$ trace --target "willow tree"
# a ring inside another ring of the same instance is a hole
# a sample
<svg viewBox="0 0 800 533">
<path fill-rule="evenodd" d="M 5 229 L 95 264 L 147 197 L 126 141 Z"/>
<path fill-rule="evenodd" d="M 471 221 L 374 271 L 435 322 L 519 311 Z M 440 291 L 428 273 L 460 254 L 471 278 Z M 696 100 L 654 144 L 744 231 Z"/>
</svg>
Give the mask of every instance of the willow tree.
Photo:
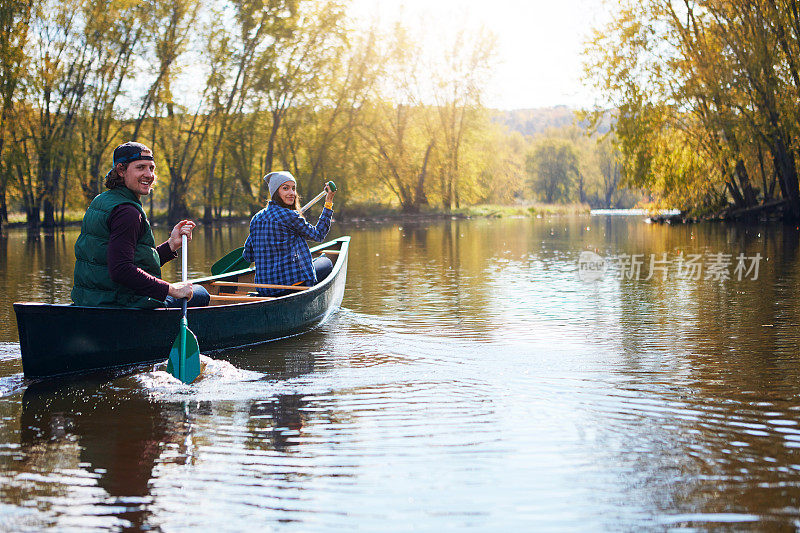
<svg viewBox="0 0 800 533">
<path fill-rule="evenodd" d="M 435 107 L 424 103 L 423 94 L 430 85 L 426 83 L 429 73 L 419 60 L 423 52 L 422 44 L 407 32 L 406 28 L 398 25 L 395 29 L 387 48 L 379 62 L 381 81 L 375 87 L 375 94 L 366 108 L 359 130 L 360 134 L 365 141 L 374 162 L 378 179 L 396 198 L 405 212 L 417 212 L 429 203 L 427 188 L 435 163 L 440 125 Z"/>
<path fill-rule="evenodd" d="M 230 42 L 222 46 L 214 46 L 215 41 L 224 42 L 228 39 L 209 39 L 210 52 L 227 59 L 229 76 L 220 76 L 221 69 L 216 69 L 217 75 L 209 79 L 215 91 L 210 112 L 214 120 L 211 139 L 213 147 L 207 171 L 206 191 L 208 199 L 212 195 L 218 156 L 229 129 L 238 121 L 249 122 L 245 112 L 252 113 L 257 106 L 251 106 L 253 101 L 258 102 L 257 87 L 259 79 L 259 59 L 265 55 L 272 55 L 283 41 L 283 36 L 295 29 L 299 0 L 275 0 L 268 2 L 256 1 L 232 2 L 234 26 Z M 204 220 L 211 220 L 211 210 L 207 200 Z"/>
<path fill-rule="evenodd" d="M 278 135 L 287 112 L 293 107 L 300 107 L 314 101 L 320 91 L 323 80 L 322 73 L 329 71 L 328 66 L 336 61 L 336 54 L 341 52 L 345 37 L 344 16 L 344 7 L 341 1 L 324 1 L 320 2 L 305 2 L 300 5 L 297 18 L 292 26 L 286 26 L 283 31 L 274 35 L 275 43 L 259 57 L 256 70 L 256 87 L 263 100 L 270 119 L 263 166 L 265 172 L 273 171 Z"/>
<path fill-rule="evenodd" d="M 379 180 L 397 199 L 405 212 L 413 213 L 429 203 L 426 191 L 426 183 L 436 155 L 434 151 L 438 138 L 428 129 L 435 112 L 431 109 L 421 105 L 413 106 L 376 101 L 371 103 L 365 115 L 361 130 L 373 156 Z"/>
</svg>

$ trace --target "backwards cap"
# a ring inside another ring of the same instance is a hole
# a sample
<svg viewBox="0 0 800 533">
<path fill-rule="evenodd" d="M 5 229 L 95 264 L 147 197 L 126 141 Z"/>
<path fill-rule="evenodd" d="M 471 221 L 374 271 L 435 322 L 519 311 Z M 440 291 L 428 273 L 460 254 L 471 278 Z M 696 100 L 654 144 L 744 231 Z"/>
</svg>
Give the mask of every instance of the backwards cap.
<svg viewBox="0 0 800 533">
<path fill-rule="evenodd" d="M 113 158 L 114 168 L 118 164 L 122 163 L 123 164 L 138 160 L 154 160 L 152 151 L 148 147 L 141 143 L 135 142 L 126 142 L 116 147 L 113 153 Z"/>
</svg>

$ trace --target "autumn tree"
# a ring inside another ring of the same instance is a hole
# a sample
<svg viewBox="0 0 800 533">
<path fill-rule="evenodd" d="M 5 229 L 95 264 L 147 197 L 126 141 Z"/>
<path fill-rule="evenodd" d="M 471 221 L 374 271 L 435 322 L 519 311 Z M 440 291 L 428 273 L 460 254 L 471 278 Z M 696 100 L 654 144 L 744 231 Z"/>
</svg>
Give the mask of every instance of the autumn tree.
<svg viewBox="0 0 800 533">
<path fill-rule="evenodd" d="M 120 100 L 131 92 L 131 78 L 135 78 L 133 71 L 136 55 L 143 51 L 142 37 L 149 22 L 149 11 L 140 4 L 133 4 L 119 0 L 88 0 L 83 7 L 83 15 L 86 21 L 83 30 L 83 38 L 89 51 L 90 65 L 77 131 L 81 141 L 82 151 L 76 162 L 78 168 L 81 190 L 87 202 L 103 191 L 103 179 L 107 171 L 111 145 L 117 140 L 124 123 L 118 119 L 124 114 Z"/>
<path fill-rule="evenodd" d="M 428 84 L 421 83 L 426 75 L 424 64 L 418 61 L 422 53 L 422 47 L 418 40 L 409 35 L 405 27 L 397 25 L 380 62 L 380 81 L 375 87 L 375 94 L 367 108 L 359 131 L 372 157 L 381 184 L 395 196 L 404 212 L 418 212 L 420 208 L 429 204 L 426 190 L 433 172 L 439 133 L 438 117 L 434 106 L 425 104 L 423 92 Z"/>
<path fill-rule="evenodd" d="M 31 67 L 26 73 L 26 103 L 15 115 L 14 141 L 18 144 L 17 157 L 25 157 L 29 161 L 16 163 L 28 224 L 37 225 L 41 222 L 47 227 L 55 226 L 55 212 L 59 191 L 67 177 L 75 126 L 92 64 L 91 52 L 83 36 L 84 21 L 81 0 L 58 1 L 46 0 L 35 5 L 30 26 L 29 54 Z"/>
<path fill-rule="evenodd" d="M 460 207 L 460 189 L 465 177 L 461 166 L 465 136 L 482 118 L 483 110 L 481 100 L 492 65 L 495 47 L 495 37 L 486 31 L 470 32 L 463 30 L 458 32 L 438 64 L 431 70 L 434 81 L 433 96 L 439 115 L 439 121 L 442 140 L 442 162 L 439 173 L 439 189 L 442 204 L 446 210 Z"/>
<path fill-rule="evenodd" d="M 552 138 L 544 138 L 536 145 L 528 156 L 526 162 L 526 169 L 528 173 L 531 189 L 540 194 L 545 201 L 549 203 L 570 201 L 578 175 L 578 158 L 572 143 L 564 139 Z"/>
<path fill-rule="evenodd" d="M 353 168 L 352 164 L 360 158 L 352 149 L 358 139 L 357 129 L 361 123 L 363 112 L 369 101 L 378 78 L 378 70 L 376 34 L 370 31 L 365 34 L 354 36 L 348 41 L 342 40 L 332 52 L 333 60 L 325 64 L 325 68 L 317 73 L 320 81 L 319 90 L 313 97 L 297 107 L 291 115 L 285 119 L 280 140 L 281 161 L 283 168 L 291 170 L 298 179 L 298 188 L 309 194 L 322 190 L 324 183 L 333 178 L 345 191 Z"/>
<path fill-rule="evenodd" d="M 19 87 L 23 80 L 23 74 L 26 67 L 27 59 L 24 52 L 28 36 L 28 30 L 33 4 L 32 0 L 4 0 L 0 5 L 0 228 L 8 219 L 8 212 L 6 196 L 7 187 L 12 175 L 10 165 L 6 159 L 7 153 L 6 142 L 8 138 L 8 130 L 13 126 L 8 122 L 12 115 L 12 111 L 19 94 Z"/>
<path fill-rule="evenodd" d="M 800 217 L 800 196 L 797 173 L 798 116 L 796 102 L 800 84 L 798 65 L 798 8 L 791 2 L 732 1 L 708 0 L 691 1 L 651 0 L 642 3 L 624 2 L 612 23 L 596 33 L 588 48 L 588 71 L 596 87 L 609 98 L 602 107 L 616 110 L 615 132 L 623 163 L 623 181 L 644 186 L 669 185 L 660 192 L 676 200 L 706 198 L 706 210 L 717 207 L 722 194 L 737 208 L 750 208 L 773 197 L 769 181 L 777 183 L 788 219 Z M 679 167 L 707 170 L 704 179 L 685 172 L 681 178 L 657 175 L 657 171 L 676 168 L 674 164 L 653 166 L 654 160 L 664 163 L 670 159 L 669 150 L 689 157 Z M 767 177 L 770 168 L 775 172 Z"/>
</svg>

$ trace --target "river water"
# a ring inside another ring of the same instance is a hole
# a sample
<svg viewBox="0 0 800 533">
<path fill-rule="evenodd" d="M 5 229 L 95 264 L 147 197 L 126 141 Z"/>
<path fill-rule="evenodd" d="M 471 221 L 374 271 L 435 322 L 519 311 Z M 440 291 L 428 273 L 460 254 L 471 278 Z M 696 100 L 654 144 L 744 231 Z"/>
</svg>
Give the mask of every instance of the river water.
<svg viewBox="0 0 800 533">
<path fill-rule="evenodd" d="M 68 302 L 76 229 L 39 238 L 14 229 L 0 239 L 0 530 L 118 530 L 429 531 L 618 531 L 674 528 L 788 530 L 800 527 L 800 421 L 799 234 L 797 227 L 706 224 L 674 227 L 645 224 L 641 217 L 588 216 L 335 225 L 329 236 L 352 235 L 347 286 L 342 308 L 314 332 L 272 343 L 214 354 L 201 383 L 182 387 L 157 368 L 34 384 L 23 380 L 12 301 Z M 198 232 L 190 247 L 190 275 L 204 275 L 216 259 L 245 240 L 246 224 Z M 166 279 L 179 279 L 178 260 L 164 269 Z"/>
</svg>

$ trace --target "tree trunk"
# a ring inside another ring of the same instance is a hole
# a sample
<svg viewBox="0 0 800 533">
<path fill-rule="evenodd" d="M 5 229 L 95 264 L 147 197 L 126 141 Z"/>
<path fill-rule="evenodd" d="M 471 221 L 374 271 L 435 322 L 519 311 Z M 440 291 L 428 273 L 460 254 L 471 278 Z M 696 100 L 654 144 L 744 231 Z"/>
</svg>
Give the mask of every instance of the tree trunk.
<svg viewBox="0 0 800 533">
<path fill-rule="evenodd" d="M 273 170 L 274 148 L 282 117 L 282 113 L 278 111 L 272 111 L 272 123 L 269 137 L 268 138 L 267 149 L 265 159 L 264 175 L 265 175 Z"/>
<path fill-rule="evenodd" d="M 186 199 L 186 182 L 179 177 L 172 169 L 170 169 L 171 181 L 170 180 L 168 207 L 169 205 L 168 218 L 168 224 L 172 226 L 181 220 L 189 218 L 189 211 Z"/>
<path fill-rule="evenodd" d="M 741 208 L 746 207 L 744 198 L 736 185 L 733 181 L 734 180 L 730 180 L 725 183 L 733 199 L 735 207 L 738 209 Z"/>
<path fill-rule="evenodd" d="M 4 223 L 8 223 L 8 215 L 6 199 L 6 187 L 4 183 L 0 188 L 0 227 Z"/>
<path fill-rule="evenodd" d="M 43 227 L 47 228 L 51 228 L 55 227 L 56 223 L 55 218 L 55 206 L 49 197 L 43 200 L 43 208 L 44 212 Z"/>
<path fill-rule="evenodd" d="M 774 178 L 771 188 L 767 183 L 766 172 L 764 166 L 763 152 L 760 143 L 757 143 L 757 151 L 760 173 L 761 173 L 763 192 L 762 190 L 764 203 L 771 199 L 773 188 L 774 190 Z"/>
<path fill-rule="evenodd" d="M 584 204 L 587 203 L 586 198 L 584 186 L 584 178 L 582 174 L 579 170 L 575 169 L 575 172 L 578 178 L 578 183 L 579 201 Z"/>
<path fill-rule="evenodd" d="M 40 212 L 38 206 L 30 206 L 25 208 L 26 214 L 26 222 L 29 227 L 38 227 L 40 224 Z"/>
<path fill-rule="evenodd" d="M 43 226 L 46 228 L 54 228 L 56 225 L 56 219 L 55 217 L 59 187 L 61 180 L 61 168 L 56 168 L 49 173 L 49 178 L 46 183 L 46 191 L 42 203 L 44 213 Z"/>
<path fill-rule="evenodd" d="M 414 199 L 415 204 L 419 207 L 430 204 L 426 195 L 424 186 L 427 174 L 427 167 L 430 155 L 435 142 L 431 141 L 426 149 L 421 170 L 418 176 L 415 192 Z"/>
<path fill-rule="evenodd" d="M 791 220 L 796 220 L 800 218 L 800 191 L 798 184 L 797 170 L 793 159 L 789 153 L 783 140 L 775 131 L 773 134 L 773 155 L 776 169 L 779 173 L 782 196 L 787 202 L 788 207 L 787 214 Z"/>
<path fill-rule="evenodd" d="M 208 171 L 206 184 L 204 188 L 204 201 L 202 221 L 206 224 L 210 223 L 213 218 L 214 175 L 213 165 L 212 168 Z"/>
<path fill-rule="evenodd" d="M 84 183 L 81 183 L 84 197 L 89 202 L 101 192 L 101 183 L 104 177 L 100 175 L 101 157 L 97 156 L 92 156 L 90 160 L 89 167 L 90 180 L 88 184 Z"/>
<path fill-rule="evenodd" d="M 739 184 L 743 193 L 743 198 L 745 207 L 751 207 L 756 205 L 757 201 L 755 193 L 750 182 L 748 173 L 744 161 L 740 158 L 736 164 L 734 172 L 739 181 Z"/>
</svg>

